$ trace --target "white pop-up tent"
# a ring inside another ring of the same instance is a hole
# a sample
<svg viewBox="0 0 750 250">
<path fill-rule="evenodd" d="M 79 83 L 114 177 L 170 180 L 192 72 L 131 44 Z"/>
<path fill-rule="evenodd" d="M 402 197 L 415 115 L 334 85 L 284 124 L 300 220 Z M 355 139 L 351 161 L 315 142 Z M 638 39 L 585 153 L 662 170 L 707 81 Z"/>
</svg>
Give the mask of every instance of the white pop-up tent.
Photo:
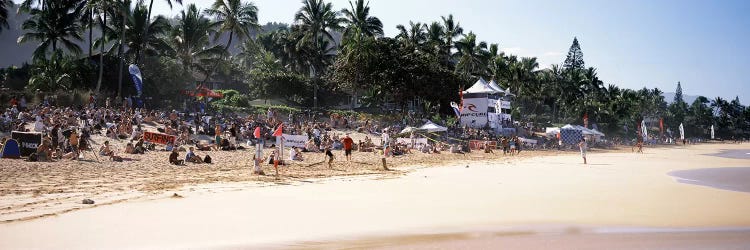
<svg viewBox="0 0 750 250">
<path fill-rule="evenodd" d="M 447 128 L 436 124 L 428 120 L 425 124 L 420 127 L 419 128 L 419 129 L 428 131 L 429 132 L 443 132 L 447 131 Z"/>
<path fill-rule="evenodd" d="M 462 93 L 467 94 L 493 94 L 500 93 L 503 91 L 498 87 L 497 89 L 490 86 L 491 85 L 484 80 L 485 79 L 480 78 L 478 81 L 473 84 L 470 88 L 467 89 Z"/>
<path fill-rule="evenodd" d="M 500 93 L 504 94 L 505 92 L 497 83 L 493 78 L 488 84 L 488 86 L 492 89 L 493 89 L 498 92 L 496 93 Z"/>
<path fill-rule="evenodd" d="M 578 130 L 582 131 L 582 134 L 585 135 L 589 135 L 598 137 L 602 137 L 606 135 L 605 134 L 599 131 L 586 128 L 582 126 L 569 124 L 562 127 L 560 128 L 563 129 L 571 129 Z"/>
</svg>

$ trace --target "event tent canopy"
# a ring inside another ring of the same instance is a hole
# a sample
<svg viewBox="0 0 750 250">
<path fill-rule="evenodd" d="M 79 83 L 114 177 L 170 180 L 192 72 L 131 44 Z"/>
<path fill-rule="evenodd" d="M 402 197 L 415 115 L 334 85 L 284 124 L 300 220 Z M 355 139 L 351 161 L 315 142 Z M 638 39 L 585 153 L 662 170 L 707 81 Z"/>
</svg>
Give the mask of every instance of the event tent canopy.
<svg viewBox="0 0 750 250">
<path fill-rule="evenodd" d="M 419 127 L 419 129 L 426 130 L 429 132 L 443 132 L 447 131 L 447 128 L 445 127 L 440 126 L 428 120 L 423 126 Z"/>
<path fill-rule="evenodd" d="M 408 126 L 399 132 L 402 134 L 411 133 L 413 132 L 416 132 L 420 130 L 420 128 L 412 127 L 413 126 Z"/>
<path fill-rule="evenodd" d="M 493 78 L 488 84 L 490 88 L 495 90 L 499 93 L 505 93 L 505 92 L 497 83 Z"/>
<path fill-rule="evenodd" d="M 484 79 L 480 78 L 474 85 L 467 89 L 462 93 L 467 94 L 489 94 L 502 93 L 502 89 L 495 89 L 488 84 Z"/>
<path fill-rule="evenodd" d="M 596 130 L 586 128 L 582 126 L 569 124 L 562 127 L 560 128 L 563 129 L 568 129 L 581 130 L 583 135 L 606 136 L 605 135 L 605 134 Z"/>
</svg>

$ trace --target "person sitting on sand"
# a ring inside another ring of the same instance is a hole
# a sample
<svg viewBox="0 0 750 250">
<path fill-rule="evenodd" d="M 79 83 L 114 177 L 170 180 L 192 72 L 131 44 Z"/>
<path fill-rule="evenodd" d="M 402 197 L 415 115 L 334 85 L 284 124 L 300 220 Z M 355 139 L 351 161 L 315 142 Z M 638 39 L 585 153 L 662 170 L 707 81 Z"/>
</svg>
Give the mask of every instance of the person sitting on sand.
<svg viewBox="0 0 750 250">
<path fill-rule="evenodd" d="M 487 153 L 493 153 L 494 155 L 494 152 L 490 143 L 490 141 L 485 141 L 484 144 L 484 152 Z"/>
<path fill-rule="evenodd" d="M 110 148 L 109 141 L 105 141 L 102 145 L 99 150 L 99 154 L 102 156 L 112 156 L 114 155 L 114 151 Z"/>
<path fill-rule="evenodd" d="M 298 155 L 298 151 L 295 146 L 291 147 L 289 151 L 290 159 L 290 160 L 295 161 L 301 161 L 301 155 Z"/>
<path fill-rule="evenodd" d="M 186 154 L 185 162 L 189 162 L 196 163 L 201 164 L 199 163 L 204 163 L 202 158 L 194 153 L 194 149 L 193 147 L 189 147 L 189 149 Z"/>
<path fill-rule="evenodd" d="M 128 142 L 125 149 L 125 153 L 130 154 L 135 154 L 135 148 L 132 142 Z"/>
<path fill-rule="evenodd" d="M 183 163 L 183 161 L 178 159 L 179 158 L 179 154 L 177 148 L 175 148 L 169 156 L 169 163 L 171 164 L 178 165 L 182 165 Z"/>
<path fill-rule="evenodd" d="M 41 162 L 44 161 L 51 161 L 52 159 L 52 152 L 50 144 L 51 144 L 48 140 L 44 139 L 39 147 L 37 147 L 37 160 Z"/>
</svg>

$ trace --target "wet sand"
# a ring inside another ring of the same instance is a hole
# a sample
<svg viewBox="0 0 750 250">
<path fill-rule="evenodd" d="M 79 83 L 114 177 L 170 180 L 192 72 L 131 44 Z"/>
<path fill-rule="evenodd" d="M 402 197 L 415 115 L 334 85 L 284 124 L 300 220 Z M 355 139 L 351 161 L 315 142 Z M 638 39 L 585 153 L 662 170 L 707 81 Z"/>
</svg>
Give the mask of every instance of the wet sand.
<svg viewBox="0 0 750 250">
<path fill-rule="evenodd" d="M 700 232 L 669 234 L 668 240 L 645 248 L 682 248 L 684 239 L 697 239 L 710 248 L 745 248 L 750 240 L 746 232 L 710 232 L 716 228 L 750 228 L 750 194 L 675 182 L 668 172 L 718 166 L 732 168 L 748 166 L 746 160 L 707 156 L 722 149 L 741 149 L 750 145 L 709 144 L 696 146 L 647 149 L 645 154 L 622 152 L 589 154 L 589 165 L 583 165 L 578 154 L 537 157 L 508 161 L 487 160 L 456 162 L 448 166 L 411 169 L 401 166 L 404 175 L 369 175 L 304 180 L 260 185 L 243 182 L 198 184 L 187 185 L 176 191 L 163 192 L 148 200 L 137 200 L 75 211 L 56 216 L 0 224 L 0 249 L 37 248 L 93 248 L 97 249 L 138 248 L 283 248 L 410 247 L 411 238 L 430 234 L 436 237 L 427 241 L 417 241 L 413 248 L 494 248 L 508 244 L 509 248 L 539 249 L 569 243 L 576 249 L 602 249 L 611 239 L 613 249 L 637 248 L 633 242 L 648 242 L 667 234 L 651 233 L 618 233 L 602 234 L 589 230 L 599 228 L 707 229 Z M 463 247 L 463 238 L 453 237 L 489 228 L 492 233 L 499 227 L 507 229 L 499 232 L 530 232 L 534 234 L 473 239 L 477 247 Z M 538 234 L 548 228 L 574 228 L 562 234 Z M 359 245 L 381 237 L 396 245 Z M 390 237 L 406 237 L 406 243 Z"/>
<path fill-rule="evenodd" d="M 685 170 L 670 172 L 669 175 L 676 177 L 676 180 L 681 183 L 705 186 L 726 190 L 742 192 L 750 192 L 750 167 L 737 167 L 733 168 L 711 168 L 701 169 Z"/>
</svg>

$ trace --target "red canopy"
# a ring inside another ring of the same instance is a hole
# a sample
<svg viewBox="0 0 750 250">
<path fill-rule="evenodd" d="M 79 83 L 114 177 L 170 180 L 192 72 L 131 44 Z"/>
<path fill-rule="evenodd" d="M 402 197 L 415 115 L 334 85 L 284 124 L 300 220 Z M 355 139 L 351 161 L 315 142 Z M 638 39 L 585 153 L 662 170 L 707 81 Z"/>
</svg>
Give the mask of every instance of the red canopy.
<svg viewBox="0 0 750 250">
<path fill-rule="evenodd" d="M 219 98 L 223 98 L 223 94 L 219 92 L 216 92 L 203 86 L 200 86 L 194 90 L 183 90 L 182 93 L 183 94 L 193 97 L 193 96 L 198 97 L 204 97 Z"/>
</svg>

